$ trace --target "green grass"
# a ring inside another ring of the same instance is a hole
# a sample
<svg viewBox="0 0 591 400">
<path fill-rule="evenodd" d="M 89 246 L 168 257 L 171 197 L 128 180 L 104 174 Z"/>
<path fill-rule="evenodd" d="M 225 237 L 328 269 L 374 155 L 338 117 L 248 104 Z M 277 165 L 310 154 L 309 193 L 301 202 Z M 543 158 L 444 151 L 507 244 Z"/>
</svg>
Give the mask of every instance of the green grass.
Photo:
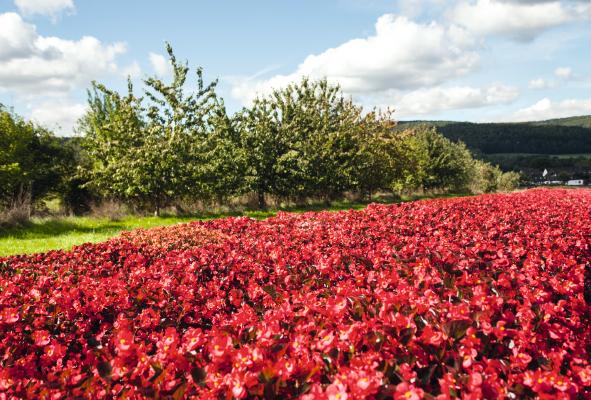
<svg viewBox="0 0 591 400">
<path fill-rule="evenodd" d="M 28 254 L 60 249 L 70 249 L 74 245 L 79 245 L 85 243 L 98 243 L 117 236 L 123 231 L 130 231 L 140 227 L 149 228 L 159 226 L 165 226 L 199 220 L 209 220 L 232 216 L 247 216 L 257 219 L 263 219 L 275 216 L 278 210 L 298 213 L 312 211 L 334 211 L 355 209 L 360 210 L 367 206 L 367 202 L 361 203 L 339 202 L 329 206 L 319 203 L 304 207 L 287 206 L 267 211 L 254 211 L 222 213 L 206 213 L 180 217 L 176 216 L 146 217 L 127 217 L 118 221 L 113 221 L 84 217 L 47 218 L 43 219 L 35 218 L 22 227 L 3 230 L 0 231 L 0 256 L 28 253 Z M 388 198 L 376 198 L 381 203 L 386 204 L 430 198 L 444 198 L 470 196 L 465 194 L 439 194 L 437 195 L 419 195 L 400 199 Z"/>
</svg>

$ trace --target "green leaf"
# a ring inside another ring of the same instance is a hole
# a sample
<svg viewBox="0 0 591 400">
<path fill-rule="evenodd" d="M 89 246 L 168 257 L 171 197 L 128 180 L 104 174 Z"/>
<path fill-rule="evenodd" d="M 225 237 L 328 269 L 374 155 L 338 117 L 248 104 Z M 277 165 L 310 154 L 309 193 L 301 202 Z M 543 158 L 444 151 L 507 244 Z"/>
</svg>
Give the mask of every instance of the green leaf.
<svg viewBox="0 0 591 400">
<path fill-rule="evenodd" d="M 100 361 L 102 362 L 98 362 L 96 367 L 100 377 L 107 381 L 107 382 L 111 382 L 112 378 L 111 375 L 113 368 L 110 363 Z"/>
<path fill-rule="evenodd" d="M 442 330 L 445 335 L 450 338 L 456 339 L 456 340 L 460 339 L 465 335 L 467 330 L 472 324 L 470 321 L 464 320 L 455 320 L 446 323 L 442 325 Z"/>
<path fill-rule="evenodd" d="M 192 368 L 190 372 L 192 377 L 195 384 L 202 388 L 206 387 L 206 383 L 207 373 L 203 368 L 195 367 L 196 368 Z"/>
</svg>

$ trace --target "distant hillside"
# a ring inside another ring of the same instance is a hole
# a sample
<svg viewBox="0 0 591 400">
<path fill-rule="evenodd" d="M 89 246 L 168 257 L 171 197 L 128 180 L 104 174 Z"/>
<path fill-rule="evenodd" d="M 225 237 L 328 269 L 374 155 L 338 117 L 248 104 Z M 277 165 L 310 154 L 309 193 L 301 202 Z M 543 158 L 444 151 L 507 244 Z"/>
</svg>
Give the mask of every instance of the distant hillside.
<svg viewBox="0 0 591 400">
<path fill-rule="evenodd" d="M 568 154 L 591 153 L 591 116 L 582 116 L 544 121 L 520 123 L 479 123 L 444 121 L 400 121 L 397 130 L 411 129 L 424 125 L 437 127 L 437 131 L 454 142 L 463 141 L 468 148 L 477 149 L 487 154 L 509 153 L 558 154 Z"/>
<path fill-rule="evenodd" d="M 588 128 L 591 128 L 591 114 L 586 116 L 581 116 L 564 118 L 545 120 L 546 121 L 533 122 L 536 124 L 559 125 L 566 126 L 576 126 Z"/>
</svg>

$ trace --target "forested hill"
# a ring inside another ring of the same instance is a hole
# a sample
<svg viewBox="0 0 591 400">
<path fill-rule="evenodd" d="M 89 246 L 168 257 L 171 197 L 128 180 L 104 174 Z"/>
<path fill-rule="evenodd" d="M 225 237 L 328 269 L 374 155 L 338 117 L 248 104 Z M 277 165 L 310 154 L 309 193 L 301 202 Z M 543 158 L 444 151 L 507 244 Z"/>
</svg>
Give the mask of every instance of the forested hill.
<svg viewBox="0 0 591 400">
<path fill-rule="evenodd" d="M 538 122 L 534 122 L 534 124 L 560 125 L 565 126 L 576 126 L 588 128 L 591 128 L 591 114 L 586 116 L 581 116 L 564 118 L 554 119 L 547 120 Z"/>
<path fill-rule="evenodd" d="M 591 153 L 591 116 L 581 116 L 543 121 L 522 123 L 479 123 L 444 121 L 400 121 L 398 127 L 399 131 L 424 125 L 437 127 L 437 131 L 454 142 L 461 140 L 470 148 L 479 149 L 485 154 L 506 153 L 563 154 Z"/>
</svg>

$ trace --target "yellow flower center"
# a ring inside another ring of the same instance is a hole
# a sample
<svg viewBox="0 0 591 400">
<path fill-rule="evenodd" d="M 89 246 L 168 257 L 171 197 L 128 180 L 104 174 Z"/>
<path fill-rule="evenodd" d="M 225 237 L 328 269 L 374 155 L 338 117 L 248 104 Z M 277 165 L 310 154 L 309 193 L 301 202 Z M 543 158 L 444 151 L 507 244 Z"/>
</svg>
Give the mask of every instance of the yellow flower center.
<svg viewBox="0 0 591 400">
<path fill-rule="evenodd" d="M 330 336 L 327 336 L 323 339 L 326 341 L 330 340 Z"/>
<path fill-rule="evenodd" d="M 166 346 L 164 348 L 165 351 L 169 349 L 168 348 L 170 347 Z"/>
<path fill-rule="evenodd" d="M 219 348 L 219 345 L 215 345 L 214 348 L 216 350 L 220 349 Z"/>
<path fill-rule="evenodd" d="M 411 391 L 410 393 L 409 391 L 405 393 L 405 396 L 406 398 L 410 398 L 412 394 L 411 395 Z"/>
<path fill-rule="evenodd" d="M 125 344 L 125 339 L 121 339 L 120 342 L 121 344 Z"/>
<path fill-rule="evenodd" d="M 244 356 L 242 359 L 243 362 L 247 360 L 246 356 L 245 358 Z"/>
<path fill-rule="evenodd" d="M 196 342 L 196 338 L 192 338 L 191 341 L 192 342 Z"/>
<path fill-rule="evenodd" d="M 340 399 L 341 398 L 340 394 L 337 393 L 335 396 L 336 399 Z"/>
</svg>

